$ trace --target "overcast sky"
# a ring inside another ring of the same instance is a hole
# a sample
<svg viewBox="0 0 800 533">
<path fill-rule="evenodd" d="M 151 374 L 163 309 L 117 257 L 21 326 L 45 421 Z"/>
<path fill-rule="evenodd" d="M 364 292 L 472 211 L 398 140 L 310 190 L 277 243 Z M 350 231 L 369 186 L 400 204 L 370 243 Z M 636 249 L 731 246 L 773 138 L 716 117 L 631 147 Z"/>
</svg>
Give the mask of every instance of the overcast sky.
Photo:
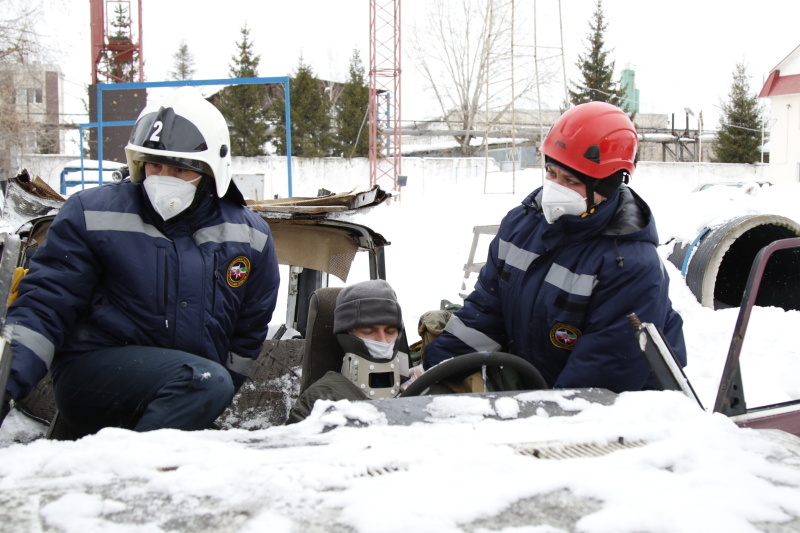
<svg viewBox="0 0 800 533">
<path fill-rule="evenodd" d="M 736 62 L 745 61 L 752 78 L 751 88 L 757 93 L 770 70 L 800 44 L 800 2 L 783 0 L 672 0 L 668 3 L 634 0 L 605 0 L 603 5 L 608 24 L 605 41 L 618 70 L 628 67 L 635 69 L 641 113 L 675 114 L 677 127 L 684 127 L 686 106 L 695 112 L 689 127 L 696 128 L 696 115 L 703 111 L 706 130 L 716 126 L 721 100 L 726 100 Z M 173 55 L 184 38 L 195 58 L 196 79 L 226 78 L 241 28 L 247 22 L 260 59 L 260 76 L 284 76 L 293 72 L 301 55 L 318 77 L 345 81 L 352 50 L 359 49 L 366 68 L 369 55 L 369 0 L 302 0 L 288 3 L 264 0 L 142 0 L 144 29 L 143 41 L 146 81 L 164 81 L 173 65 Z M 49 24 L 43 27 L 50 42 L 58 44 L 54 57 L 65 75 L 65 96 L 70 112 L 80 112 L 91 73 L 88 0 L 42 0 L 47 6 Z M 559 21 L 559 0 L 517 0 L 517 16 L 532 19 L 535 4 L 540 56 L 556 53 L 561 44 L 558 28 L 562 28 L 567 80 L 577 80 L 576 56 L 586 51 L 589 24 L 595 5 L 594 0 L 561 0 L 562 17 Z M 403 94 L 403 120 L 428 119 L 437 111 L 410 58 L 404 53 L 402 66 Z M 426 14 L 426 0 L 404 0 L 401 6 L 403 50 L 408 53 L 415 26 L 421 24 Z"/>
</svg>

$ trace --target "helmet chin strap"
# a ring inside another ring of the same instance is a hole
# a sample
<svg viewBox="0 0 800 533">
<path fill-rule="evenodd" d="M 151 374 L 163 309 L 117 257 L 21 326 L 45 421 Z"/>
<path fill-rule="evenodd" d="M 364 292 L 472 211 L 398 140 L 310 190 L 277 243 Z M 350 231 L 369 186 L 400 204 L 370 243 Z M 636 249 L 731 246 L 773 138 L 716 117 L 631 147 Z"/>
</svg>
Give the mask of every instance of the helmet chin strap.
<svg viewBox="0 0 800 533">
<path fill-rule="evenodd" d="M 595 194 L 594 191 L 595 179 L 590 177 L 585 180 L 586 194 L 586 200 L 587 208 L 586 213 L 582 216 L 587 216 L 592 213 L 597 206 L 594 203 L 594 198 Z"/>
</svg>

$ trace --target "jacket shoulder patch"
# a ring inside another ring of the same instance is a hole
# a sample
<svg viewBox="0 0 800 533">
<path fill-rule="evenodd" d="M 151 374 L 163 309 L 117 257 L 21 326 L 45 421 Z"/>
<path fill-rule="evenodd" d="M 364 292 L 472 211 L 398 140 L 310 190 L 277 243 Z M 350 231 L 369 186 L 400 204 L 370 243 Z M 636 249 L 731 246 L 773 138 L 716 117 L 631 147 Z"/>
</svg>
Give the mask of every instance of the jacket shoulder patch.
<svg viewBox="0 0 800 533">
<path fill-rule="evenodd" d="M 564 323 L 556 323 L 550 331 L 550 339 L 553 345 L 561 349 L 572 350 L 582 333 L 578 328 Z"/>
<path fill-rule="evenodd" d="M 249 275 L 251 266 L 250 261 L 246 256 L 236 256 L 230 263 L 227 269 L 226 281 L 230 287 L 238 287 L 244 284 Z"/>
</svg>

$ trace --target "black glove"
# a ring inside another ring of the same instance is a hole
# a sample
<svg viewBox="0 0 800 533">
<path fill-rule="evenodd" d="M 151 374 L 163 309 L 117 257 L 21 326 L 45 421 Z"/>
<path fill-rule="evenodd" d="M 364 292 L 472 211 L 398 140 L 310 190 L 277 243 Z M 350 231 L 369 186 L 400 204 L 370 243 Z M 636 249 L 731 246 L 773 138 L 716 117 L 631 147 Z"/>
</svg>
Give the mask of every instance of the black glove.
<svg viewBox="0 0 800 533">
<path fill-rule="evenodd" d="M 6 394 L 0 407 L 0 426 L 1 426 L 6 416 L 10 412 L 11 404 L 11 397 L 7 394 Z"/>
</svg>

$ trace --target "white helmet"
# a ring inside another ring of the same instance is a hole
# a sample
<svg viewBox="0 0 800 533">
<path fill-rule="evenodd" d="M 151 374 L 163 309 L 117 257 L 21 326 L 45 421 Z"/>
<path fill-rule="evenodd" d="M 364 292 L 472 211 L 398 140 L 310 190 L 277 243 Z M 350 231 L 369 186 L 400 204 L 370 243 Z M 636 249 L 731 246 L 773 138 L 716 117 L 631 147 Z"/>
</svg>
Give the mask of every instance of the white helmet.
<svg viewBox="0 0 800 533">
<path fill-rule="evenodd" d="M 144 162 L 152 162 L 191 170 L 214 177 L 218 197 L 223 197 L 227 191 L 231 180 L 230 136 L 226 120 L 216 107 L 203 98 L 197 90 L 191 87 L 182 87 L 173 91 L 160 102 L 149 104 L 142 111 L 133 128 L 129 142 L 125 149 L 131 180 L 138 183 L 144 179 Z"/>
</svg>

